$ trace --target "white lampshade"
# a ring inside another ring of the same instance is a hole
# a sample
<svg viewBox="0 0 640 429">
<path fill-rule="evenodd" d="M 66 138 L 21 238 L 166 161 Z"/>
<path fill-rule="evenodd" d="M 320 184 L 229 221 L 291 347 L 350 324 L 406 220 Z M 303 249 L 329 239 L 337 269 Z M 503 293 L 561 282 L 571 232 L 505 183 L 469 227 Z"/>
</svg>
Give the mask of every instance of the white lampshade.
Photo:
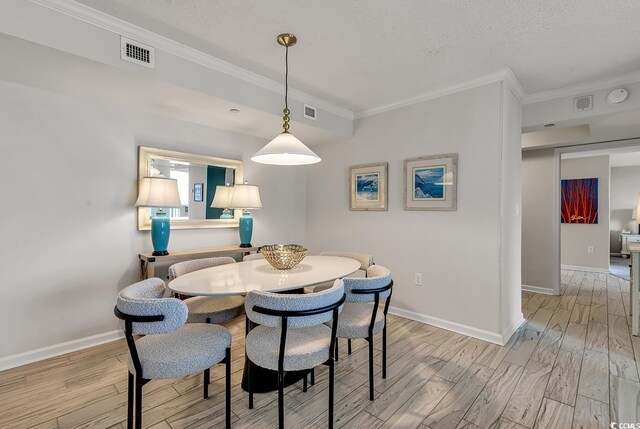
<svg viewBox="0 0 640 429">
<path fill-rule="evenodd" d="M 636 207 L 633 211 L 632 218 L 632 220 L 637 220 L 638 209 L 640 208 L 640 193 L 639 193 Z"/>
<path fill-rule="evenodd" d="M 180 207 L 182 206 L 178 190 L 177 180 L 163 177 L 143 177 L 140 183 L 139 192 L 135 207 L 155 207 L 159 208 Z"/>
<path fill-rule="evenodd" d="M 213 200 L 211 206 L 213 208 L 221 208 L 225 209 L 230 207 L 234 187 L 230 186 L 226 186 L 218 185 L 216 188 Z"/>
<path fill-rule="evenodd" d="M 262 208 L 261 200 L 260 199 L 258 186 L 246 184 L 233 185 L 233 190 L 231 200 L 227 208 L 234 209 L 255 209 Z"/>
<path fill-rule="evenodd" d="M 321 161 L 320 157 L 312 151 L 293 135 L 287 132 L 283 132 L 277 136 L 266 145 L 251 158 L 252 161 L 259 163 L 277 165 L 303 165 L 317 163 Z"/>
</svg>

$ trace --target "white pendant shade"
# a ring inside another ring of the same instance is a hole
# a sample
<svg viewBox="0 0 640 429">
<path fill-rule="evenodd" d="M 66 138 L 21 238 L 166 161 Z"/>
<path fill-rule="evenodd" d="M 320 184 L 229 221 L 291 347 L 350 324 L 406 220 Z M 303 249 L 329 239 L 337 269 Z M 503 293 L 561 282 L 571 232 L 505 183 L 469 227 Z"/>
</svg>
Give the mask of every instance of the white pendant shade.
<svg viewBox="0 0 640 429">
<path fill-rule="evenodd" d="M 258 186 L 246 184 L 233 185 L 233 190 L 230 202 L 226 208 L 233 209 L 255 209 L 262 208 Z"/>
<path fill-rule="evenodd" d="M 227 186 L 217 185 L 216 188 L 213 200 L 211 206 L 213 208 L 221 208 L 225 209 L 230 207 L 231 200 L 233 193 L 233 186 Z"/>
<path fill-rule="evenodd" d="M 143 177 L 140 183 L 139 194 L 135 206 L 138 207 L 177 208 L 182 206 L 178 189 L 177 180 L 163 177 Z"/>
<path fill-rule="evenodd" d="M 276 137 L 253 156 L 251 160 L 258 163 L 277 165 L 306 165 L 320 162 L 321 158 L 306 146 L 298 139 L 293 135 L 287 132 L 283 132 Z"/>
</svg>

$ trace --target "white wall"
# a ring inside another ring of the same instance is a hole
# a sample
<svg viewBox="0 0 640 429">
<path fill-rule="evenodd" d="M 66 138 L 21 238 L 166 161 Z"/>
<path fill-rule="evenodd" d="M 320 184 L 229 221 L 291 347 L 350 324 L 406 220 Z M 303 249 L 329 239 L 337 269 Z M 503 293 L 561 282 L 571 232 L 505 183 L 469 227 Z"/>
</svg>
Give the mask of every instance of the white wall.
<svg viewBox="0 0 640 429">
<path fill-rule="evenodd" d="M 139 278 L 137 253 L 151 250 L 150 233 L 138 231 L 135 208 L 137 169 L 137 146 L 142 145 L 245 160 L 245 178 L 259 185 L 264 209 L 254 211 L 254 243 L 283 242 L 306 242 L 306 170 L 302 167 L 285 168 L 251 163 L 248 158 L 266 142 L 260 139 L 67 96 L 38 89 L 0 81 L 0 144 L 2 148 L 3 166 L 0 170 L 0 199 L 3 203 L 0 231 L 0 259 L 2 263 L 0 325 L 4 327 L 0 358 L 118 329 L 112 312 L 117 291 Z M 168 250 L 236 244 L 239 240 L 237 229 L 173 230 Z"/>
<path fill-rule="evenodd" d="M 521 301 L 521 292 L 522 278 L 521 274 L 522 222 L 521 212 L 522 208 L 522 177 L 521 124 L 522 120 L 520 103 L 511 91 L 503 86 L 502 97 L 502 137 L 501 141 L 500 214 L 501 227 L 500 232 L 500 263 L 499 268 L 501 276 L 501 332 L 508 332 L 516 328 L 522 320 Z"/>
<path fill-rule="evenodd" d="M 566 267 L 578 267 L 588 269 L 599 270 L 608 272 L 609 268 L 609 188 L 610 166 L 609 155 L 567 159 L 561 159 L 561 179 L 598 178 L 598 224 L 561 224 L 561 264 Z M 594 253 L 588 253 L 587 246 L 594 246 Z"/>
<path fill-rule="evenodd" d="M 554 290 L 554 285 L 557 281 L 554 271 L 557 255 L 554 251 L 557 240 L 554 224 L 558 222 L 556 208 L 554 204 L 555 190 L 558 187 L 554 157 L 554 149 L 541 149 L 522 152 L 522 196 L 523 200 L 522 213 L 522 281 L 524 288 L 551 294 Z"/>
<path fill-rule="evenodd" d="M 189 165 L 189 219 L 206 219 L 207 189 L 207 166 L 201 165 Z M 203 187 L 202 191 L 203 195 L 203 202 L 196 202 L 194 199 L 194 185 L 197 183 L 202 183 Z"/>
<path fill-rule="evenodd" d="M 621 249 L 621 244 L 619 234 L 623 229 L 634 233 L 638 233 L 638 226 L 637 221 L 632 220 L 632 213 L 637 204 L 640 191 L 640 166 L 629 166 L 625 167 L 615 167 L 611 168 L 610 217 L 610 253 L 620 253 Z"/>
<path fill-rule="evenodd" d="M 368 252 L 374 255 L 377 263 L 391 268 L 395 283 L 392 305 L 406 315 L 495 341 L 509 334 L 504 327 L 520 322 L 520 276 L 519 255 L 520 220 L 516 220 L 516 204 L 520 203 L 519 174 L 520 153 L 519 118 L 519 103 L 503 94 L 503 84 L 496 83 L 358 120 L 354 137 L 342 143 L 316 147 L 323 162 L 310 168 L 308 175 L 308 242 L 312 251 L 345 250 Z M 459 153 L 458 208 L 455 212 L 407 211 L 402 210 L 403 159 L 451 152 Z M 384 212 L 360 212 L 348 210 L 348 167 L 353 164 L 389 161 L 389 210 Z M 413 285 L 415 272 L 423 273 L 423 287 Z M 518 320 L 510 320 L 512 309 L 501 309 L 504 304 L 514 305 Z M 508 294 L 503 304 L 500 292 Z M 510 259 L 505 258 L 505 252 L 513 252 Z M 515 141 L 503 141 L 516 135 Z"/>
</svg>

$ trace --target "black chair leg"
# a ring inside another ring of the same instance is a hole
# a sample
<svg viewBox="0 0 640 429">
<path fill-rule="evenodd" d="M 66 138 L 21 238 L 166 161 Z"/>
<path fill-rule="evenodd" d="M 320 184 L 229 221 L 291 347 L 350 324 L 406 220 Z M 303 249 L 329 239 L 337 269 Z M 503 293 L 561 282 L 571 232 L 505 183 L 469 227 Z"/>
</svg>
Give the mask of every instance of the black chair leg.
<svg viewBox="0 0 640 429">
<path fill-rule="evenodd" d="M 328 416 L 328 428 L 333 429 L 334 415 L 334 366 L 335 364 L 333 360 L 329 359 L 329 393 Z"/>
<path fill-rule="evenodd" d="M 208 368 L 204 370 L 204 387 L 203 398 L 206 399 L 208 398 L 208 389 L 210 382 L 210 369 Z"/>
<path fill-rule="evenodd" d="M 352 353 L 352 348 L 351 339 L 348 339 L 348 355 L 351 355 Z"/>
<path fill-rule="evenodd" d="M 142 377 L 136 374 L 135 381 L 135 429 L 142 429 L 142 386 L 143 382 L 142 381 Z"/>
<path fill-rule="evenodd" d="M 130 371 L 128 374 L 128 399 L 127 422 L 127 429 L 133 429 L 134 402 L 134 376 Z"/>
<path fill-rule="evenodd" d="M 249 403 L 248 405 L 249 409 L 253 409 L 254 405 L 253 388 L 251 376 L 251 368 L 252 364 L 250 360 L 246 357 L 247 361 L 246 369 L 247 371 L 247 381 L 248 389 Z"/>
<path fill-rule="evenodd" d="M 374 345 L 373 340 L 373 336 L 368 336 L 369 348 L 369 386 L 370 400 L 373 401 L 374 399 L 374 383 L 373 352 Z"/>
<path fill-rule="evenodd" d="M 383 329 L 382 348 L 382 378 L 386 380 L 387 373 L 386 375 L 387 366 L 386 364 L 387 358 L 386 354 L 387 350 L 387 335 L 386 322 L 385 325 Z"/>
<path fill-rule="evenodd" d="M 306 373 L 303 379 L 303 392 L 307 392 L 307 388 L 308 376 Z"/>
<path fill-rule="evenodd" d="M 336 338 L 335 351 L 335 361 L 338 361 L 339 357 L 339 340 L 340 339 Z"/>
<path fill-rule="evenodd" d="M 284 429 L 284 376 L 283 372 L 279 371 L 278 374 L 278 410 L 279 428 Z"/>
<path fill-rule="evenodd" d="M 313 369 L 311 370 L 310 379 L 310 384 L 313 386 L 315 383 L 315 369 Z"/>
<path fill-rule="evenodd" d="M 227 347 L 226 352 L 225 362 L 226 370 L 226 394 L 225 398 L 226 402 L 226 429 L 231 429 L 231 349 Z"/>
</svg>

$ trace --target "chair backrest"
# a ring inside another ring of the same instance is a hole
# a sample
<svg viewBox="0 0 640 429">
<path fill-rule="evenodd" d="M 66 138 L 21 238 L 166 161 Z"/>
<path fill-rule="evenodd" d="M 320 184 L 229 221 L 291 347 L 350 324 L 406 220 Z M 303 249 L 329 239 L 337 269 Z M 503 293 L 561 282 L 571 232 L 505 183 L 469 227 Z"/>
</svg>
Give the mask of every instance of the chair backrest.
<svg viewBox="0 0 640 429">
<path fill-rule="evenodd" d="M 247 293 L 245 300 L 245 308 L 247 316 L 252 322 L 271 327 L 282 327 L 282 316 L 268 315 L 254 310 L 254 306 L 270 310 L 293 312 L 319 309 L 333 305 L 342 299 L 344 295 L 344 286 L 342 280 L 338 279 L 331 288 L 317 293 L 301 294 L 286 294 L 261 291 L 251 291 Z M 328 310 L 323 313 L 306 316 L 288 317 L 287 328 L 299 328 L 317 325 L 330 321 L 333 317 L 333 310 Z M 340 305 L 338 312 L 343 309 Z"/>
<path fill-rule="evenodd" d="M 373 256 L 368 254 L 362 253 L 349 252 L 333 251 L 327 251 L 319 253 L 322 256 L 336 256 L 350 258 L 359 261 L 361 265 L 360 269 L 365 271 L 374 264 Z"/>
<path fill-rule="evenodd" d="M 361 290 L 378 289 L 389 285 L 392 281 L 390 270 L 380 265 L 373 265 L 367 269 L 367 278 L 343 278 L 347 302 L 375 302 L 375 294 L 370 294 L 352 293 L 356 289 Z M 391 288 L 379 294 L 380 299 L 385 299 L 391 294 Z"/>
<path fill-rule="evenodd" d="M 261 253 L 252 253 L 254 254 L 250 254 L 243 256 L 243 261 L 257 260 L 261 259 L 265 259 L 263 254 Z"/>
<path fill-rule="evenodd" d="M 191 272 L 222 265 L 234 263 L 237 261 L 230 257 L 211 257 L 213 258 L 208 258 L 185 261 L 174 264 L 169 267 L 169 277 L 170 281 L 180 276 Z"/>
<path fill-rule="evenodd" d="M 132 322 L 132 334 L 142 334 L 146 335 L 173 332 L 180 328 L 187 321 L 188 309 L 184 302 L 175 298 L 163 298 L 165 291 L 165 285 L 162 279 L 156 278 L 150 278 L 124 288 L 118 295 L 116 309 L 128 316 L 163 316 L 163 320 L 150 322 Z"/>
</svg>

